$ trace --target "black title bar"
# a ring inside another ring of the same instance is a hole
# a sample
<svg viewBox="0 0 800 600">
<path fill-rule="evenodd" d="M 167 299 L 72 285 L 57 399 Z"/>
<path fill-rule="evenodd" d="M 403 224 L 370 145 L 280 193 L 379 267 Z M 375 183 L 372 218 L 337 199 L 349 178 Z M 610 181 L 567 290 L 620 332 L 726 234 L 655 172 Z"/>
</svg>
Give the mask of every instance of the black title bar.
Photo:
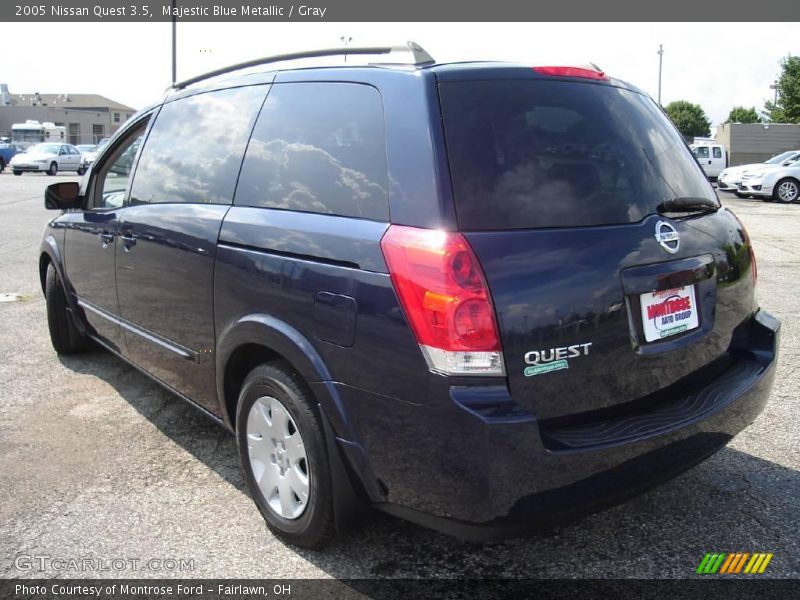
<svg viewBox="0 0 800 600">
<path fill-rule="evenodd" d="M 409 0 L 380 2 L 376 0 L 312 0 L 307 4 L 277 0 L 176 0 L 174 9 L 172 0 L 3 0 L 0 4 L 0 22 L 167 22 L 175 19 L 182 22 L 385 22 L 412 21 L 443 22 L 487 22 L 520 21 L 543 22 L 568 21 L 657 21 L 702 22 L 737 21 L 779 22 L 800 21 L 800 2 L 796 0 L 762 0 L 755 5 L 724 0 L 572 0 L 451 0 Z"/>
</svg>

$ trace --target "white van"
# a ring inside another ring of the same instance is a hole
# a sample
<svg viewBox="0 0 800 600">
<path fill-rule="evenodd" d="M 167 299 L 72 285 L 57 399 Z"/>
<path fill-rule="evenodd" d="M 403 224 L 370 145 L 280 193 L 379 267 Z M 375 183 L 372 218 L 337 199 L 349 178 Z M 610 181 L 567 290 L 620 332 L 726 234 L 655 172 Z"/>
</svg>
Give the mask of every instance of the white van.
<svg viewBox="0 0 800 600">
<path fill-rule="evenodd" d="M 706 175 L 710 179 L 715 178 L 728 166 L 728 157 L 726 149 L 723 145 L 707 142 L 693 143 L 690 147 L 692 151 Z"/>
</svg>

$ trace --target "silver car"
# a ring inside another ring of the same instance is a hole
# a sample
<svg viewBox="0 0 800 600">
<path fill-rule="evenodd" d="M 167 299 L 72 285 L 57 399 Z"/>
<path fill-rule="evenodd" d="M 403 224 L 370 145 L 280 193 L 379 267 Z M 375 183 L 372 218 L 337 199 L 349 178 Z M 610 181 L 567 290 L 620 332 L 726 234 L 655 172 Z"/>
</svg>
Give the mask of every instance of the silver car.
<svg viewBox="0 0 800 600">
<path fill-rule="evenodd" d="M 771 198 L 779 202 L 788 203 L 797 201 L 800 196 L 800 163 L 794 163 L 788 166 L 779 166 L 766 169 L 761 169 L 744 173 L 738 186 L 737 195 L 751 195 L 755 197 L 764 199 Z"/>
<path fill-rule="evenodd" d="M 754 173 L 759 170 L 771 168 L 775 166 L 788 166 L 800 160 L 800 150 L 793 150 L 784 152 L 769 159 L 761 163 L 756 163 L 729 167 L 720 173 L 717 180 L 717 188 L 721 191 L 725 191 L 734 192 L 737 196 L 744 197 L 748 195 L 738 191 L 738 187 L 744 173 Z"/>
<path fill-rule="evenodd" d="M 40 143 L 13 157 L 9 164 L 14 175 L 18 176 L 25 172 L 46 172 L 49 176 L 54 176 L 60 171 L 77 171 L 78 175 L 83 175 L 86 169 L 79 151 L 73 145 L 56 143 Z"/>
</svg>

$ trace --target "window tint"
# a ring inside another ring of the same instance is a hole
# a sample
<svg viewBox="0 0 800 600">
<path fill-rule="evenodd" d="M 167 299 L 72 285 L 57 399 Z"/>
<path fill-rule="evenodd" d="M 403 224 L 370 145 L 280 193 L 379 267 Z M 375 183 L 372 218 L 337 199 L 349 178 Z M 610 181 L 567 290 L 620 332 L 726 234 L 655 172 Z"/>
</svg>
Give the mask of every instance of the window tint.
<svg viewBox="0 0 800 600">
<path fill-rule="evenodd" d="M 721 148 L 717 147 L 713 147 L 713 157 L 716 158 L 722 158 L 722 155 Z"/>
<path fill-rule="evenodd" d="M 714 193 L 679 134 L 656 104 L 646 96 L 608 85 L 538 80 L 498 80 L 441 84 L 440 93 L 449 162 L 459 224 L 464 229 L 504 229 L 593 225 L 636 222 L 655 211 L 659 203 L 678 196 L 707 197 L 716 201 Z"/>
<path fill-rule="evenodd" d="M 230 204 L 249 134 L 266 90 L 265 86 L 254 86 L 199 94 L 168 103 L 163 106 L 148 136 L 137 167 L 131 192 L 131 204 L 152 203 L 193 203 Z"/>
<path fill-rule="evenodd" d="M 695 148 L 694 152 L 698 159 L 706 158 L 709 158 L 709 148 L 707 147 L 697 147 L 699 148 Z"/>
<path fill-rule="evenodd" d="M 134 160 L 146 128 L 147 120 L 145 120 L 119 145 L 102 165 L 95 181 L 94 186 L 95 193 L 94 208 L 118 208 L 123 205 L 125 194 Z"/>
<path fill-rule="evenodd" d="M 273 85 L 262 110 L 247 151 L 237 189 L 235 204 L 240 205 L 313 212 L 388 221 L 387 167 L 386 162 L 384 124 L 381 98 L 376 89 L 365 85 L 341 83 L 291 83 Z"/>
</svg>

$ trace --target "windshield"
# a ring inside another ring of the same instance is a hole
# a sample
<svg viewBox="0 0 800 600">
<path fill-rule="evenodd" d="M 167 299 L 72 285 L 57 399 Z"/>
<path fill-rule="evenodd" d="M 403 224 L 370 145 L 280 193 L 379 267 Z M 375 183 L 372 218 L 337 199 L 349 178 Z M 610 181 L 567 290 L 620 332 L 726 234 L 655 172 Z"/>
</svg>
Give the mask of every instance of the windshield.
<svg viewBox="0 0 800 600">
<path fill-rule="evenodd" d="M 30 148 L 28 151 L 29 153 L 48 154 L 58 154 L 60 147 L 58 144 L 39 144 Z"/>
<path fill-rule="evenodd" d="M 79 145 L 75 147 L 77 148 L 79 152 L 84 153 L 90 152 L 96 147 L 92 145 Z"/>
<path fill-rule="evenodd" d="M 677 197 L 707 198 L 716 203 L 715 193 L 679 134 L 656 104 L 644 95 L 611 86 L 572 82 L 532 80 L 506 80 L 447 83 L 439 86 L 452 181 L 460 228 L 473 230 L 596 225 L 638 222 L 647 215 L 656 213 L 660 204 Z"/>
<path fill-rule="evenodd" d="M 794 156 L 797 153 L 794 151 L 788 151 L 783 153 L 782 153 L 771 158 L 765 161 L 765 164 L 778 164 Z"/>
<path fill-rule="evenodd" d="M 12 132 L 12 142 L 40 142 L 44 139 L 44 135 L 42 129 L 14 129 Z"/>
</svg>

